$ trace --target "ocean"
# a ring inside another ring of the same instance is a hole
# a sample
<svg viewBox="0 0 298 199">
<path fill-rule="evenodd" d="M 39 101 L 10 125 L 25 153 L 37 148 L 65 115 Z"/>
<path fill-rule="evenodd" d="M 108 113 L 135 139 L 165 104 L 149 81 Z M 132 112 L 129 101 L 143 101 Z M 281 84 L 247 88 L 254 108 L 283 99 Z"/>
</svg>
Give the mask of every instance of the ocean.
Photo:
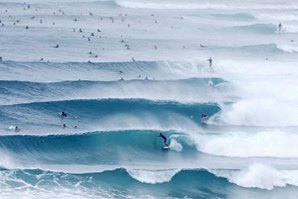
<svg viewBox="0 0 298 199">
<path fill-rule="evenodd" d="M 76 199 L 101 198 L 214 199 L 298 199 L 298 1 L 294 0 L 85 0 L 13 0 L 0 0 L 0 199 L 59 199 L 72 198 Z M 165 135 L 168 148 L 164 148 L 164 141 L 160 135 Z"/>
</svg>

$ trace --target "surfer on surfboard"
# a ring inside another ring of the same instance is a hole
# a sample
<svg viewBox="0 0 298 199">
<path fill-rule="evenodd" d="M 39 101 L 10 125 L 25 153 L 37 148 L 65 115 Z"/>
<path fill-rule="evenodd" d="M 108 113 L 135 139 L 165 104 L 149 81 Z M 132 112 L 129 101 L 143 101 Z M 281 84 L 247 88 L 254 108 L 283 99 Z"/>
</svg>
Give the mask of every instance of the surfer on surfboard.
<svg viewBox="0 0 298 199">
<path fill-rule="evenodd" d="M 204 114 L 201 114 L 201 122 L 203 123 L 207 122 L 208 118 L 209 119 L 208 115 Z"/>
<path fill-rule="evenodd" d="M 19 132 L 21 129 L 17 126 L 10 126 L 8 129 L 15 132 Z"/>
<path fill-rule="evenodd" d="M 158 137 L 161 137 L 163 139 L 164 147 L 168 147 L 167 140 L 167 139 L 161 132 Z"/>
</svg>

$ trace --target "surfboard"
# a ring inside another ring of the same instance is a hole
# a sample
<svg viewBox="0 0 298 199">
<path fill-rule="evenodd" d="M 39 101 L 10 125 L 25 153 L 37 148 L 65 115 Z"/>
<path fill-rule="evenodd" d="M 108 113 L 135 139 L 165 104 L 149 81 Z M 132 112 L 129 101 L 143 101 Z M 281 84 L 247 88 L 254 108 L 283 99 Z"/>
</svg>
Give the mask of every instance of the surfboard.
<svg viewBox="0 0 298 199">
<path fill-rule="evenodd" d="M 169 146 L 163 146 L 163 149 L 169 149 Z"/>
<path fill-rule="evenodd" d="M 14 131 L 16 127 L 14 126 L 9 126 L 8 130 Z"/>
<path fill-rule="evenodd" d="M 9 126 L 8 130 L 11 131 L 19 132 L 21 129 L 16 127 L 17 126 Z"/>
<path fill-rule="evenodd" d="M 62 116 L 62 113 L 58 113 L 58 116 L 61 118 L 67 118 L 64 116 Z"/>
</svg>

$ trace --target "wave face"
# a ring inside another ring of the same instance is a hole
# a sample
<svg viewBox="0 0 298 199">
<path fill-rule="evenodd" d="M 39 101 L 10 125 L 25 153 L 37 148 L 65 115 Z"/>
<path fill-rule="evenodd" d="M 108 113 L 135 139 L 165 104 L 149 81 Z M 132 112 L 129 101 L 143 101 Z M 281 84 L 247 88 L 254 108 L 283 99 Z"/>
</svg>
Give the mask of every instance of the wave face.
<svg viewBox="0 0 298 199">
<path fill-rule="evenodd" d="M 298 192 L 287 187 L 288 193 L 284 190 L 278 190 L 270 192 L 263 192 L 253 191 L 236 186 L 236 184 L 229 182 L 226 178 L 218 176 L 212 173 L 233 173 L 238 171 L 214 171 L 210 172 L 205 170 L 185 170 L 176 172 L 167 170 L 163 171 L 136 171 L 120 169 L 99 173 L 75 174 L 69 174 L 59 173 L 37 170 L 14 170 L 10 171 L 6 170 L 1 170 L 1 176 L 5 176 L 5 186 L 2 191 L 8 196 L 12 196 L 8 189 L 17 188 L 17 191 L 13 194 L 19 194 L 28 189 L 26 195 L 38 194 L 42 198 L 46 198 L 55 194 L 46 192 L 48 189 L 55 186 L 57 191 L 63 192 L 56 197 L 61 198 L 71 196 L 70 192 L 73 192 L 72 187 L 76 188 L 75 192 L 81 196 L 74 196 L 75 198 L 100 196 L 105 198 L 113 196 L 118 198 L 137 197 L 141 196 L 146 197 L 148 193 L 153 197 L 160 198 L 164 197 L 179 198 L 183 196 L 192 197 L 196 198 L 202 196 L 212 198 L 225 198 L 233 192 L 232 198 L 239 194 L 245 197 L 268 197 L 281 196 L 286 193 L 288 194 L 289 198 L 294 197 Z M 144 183 L 141 179 L 142 175 L 145 180 L 149 173 L 155 173 L 150 177 L 154 176 L 160 179 L 165 174 L 171 180 L 166 182 Z M 92 189 L 91 193 L 85 191 Z M 19 182 L 15 181 L 17 177 Z M 139 174 L 137 178 L 136 172 Z"/>
<path fill-rule="evenodd" d="M 220 78 L 191 78 L 189 79 L 165 80 L 154 80 L 146 81 L 138 79 L 123 81 L 118 80 L 114 81 L 93 81 L 87 80 L 67 81 L 47 83 L 22 81 L 2 81 L 0 85 L 1 87 L 1 104 L 5 104 L 9 105 L 15 103 L 27 103 L 41 101 L 39 102 L 75 99 L 92 99 L 96 98 L 100 99 L 113 98 L 125 99 L 129 98 L 155 100 L 164 100 L 182 102 L 209 102 L 211 97 L 216 101 L 220 102 L 232 100 L 232 96 L 225 94 L 226 87 L 228 87 L 228 83 Z M 207 93 L 204 96 L 197 92 L 198 88 L 199 89 Z M 172 91 L 168 93 L 163 92 L 166 90 Z M 211 85 L 218 88 L 215 89 L 209 86 Z M 30 89 L 30 93 L 26 91 Z"/>
<path fill-rule="evenodd" d="M 200 118 L 203 113 L 211 116 L 220 111 L 219 105 L 212 103 L 196 103 L 186 104 L 168 101 L 153 101 L 141 99 L 107 99 L 97 100 L 94 99 L 90 100 L 67 100 L 61 101 L 39 102 L 2 106 L 1 111 L 1 118 L 4 122 L 4 128 L 9 126 L 9 122 L 13 121 L 24 127 L 22 132 L 28 134 L 36 134 L 40 135 L 49 134 L 54 134 L 66 132 L 72 132 L 102 130 L 109 131 L 107 130 L 144 129 L 155 129 L 164 130 L 173 129 L 179 131 L 185 129 L 193 130 L 198 128 L 202 123 Z M 58 114 L 63 110 L 70 114 L 66 117 L 62 117 Z M 68 124 L 67 128 L 61 130 L 59 126 L 63 124 Z M 37 129 L 33 126 L 40 126 L 42 123 L 42 130 Z M 78 128 L 71 128 L 74 126 L 78 126 Z M 23 110 L 20 112 L 15 110 Z"/>
<path fill-rule="evenodd" d="M 267 34 L 271 34 L 277 31 L 277 29 L 275 25 L 271 24 L 254 24 L 250 25 L 237 27 L 234 28 L 237 29 L 248 32 L 251 31 L 251 32 Z"/>
<path fill-rule="evenodd" d="M 109 198 L 121 199 L 156 198 L 169 199 L 188 198 L 247 199 L 256 198 L 277 199 L 292 199 L 298 196 L 298 55 L 298 19 L 297 15 L 298 3 L 292 0 L 199 0 L 31 0 L 27 2 L 20 0 L 0 1 L 0 199 L 24 198 L 29 199 L 69 198 L 80 199 Z"/>
<path fill-rule="evenodd" d="M 0 145 L 2 152 L 9 153 L 18 164 L 27 165 L 36 161 L 43 164 L 75 164 L 124 165 L 130 162 L 141 162 L 151 160 L 155 162 L 161 161 L 164 157 L 171 158 L 173 161 L 177 158 L 182 158 L 179 153 L 174 153 L 176 152 L 187 153 L 195 157 L 198 151 L 196 150 L 195 146 L 188 137 L 183 134 L 172 131 L 132 130 L 130 131 L 96 132 L 91 133 L 67 135 L 30 136 L 26 135 L 18 136 L 15 135 L 2 137 Z M 158 137 L 161 132 L 169 138 L 168 143 L 170 147 L 169 149 L 172 153 L 171 157 L 162 150 L 162 140 Z"/>
</svg>

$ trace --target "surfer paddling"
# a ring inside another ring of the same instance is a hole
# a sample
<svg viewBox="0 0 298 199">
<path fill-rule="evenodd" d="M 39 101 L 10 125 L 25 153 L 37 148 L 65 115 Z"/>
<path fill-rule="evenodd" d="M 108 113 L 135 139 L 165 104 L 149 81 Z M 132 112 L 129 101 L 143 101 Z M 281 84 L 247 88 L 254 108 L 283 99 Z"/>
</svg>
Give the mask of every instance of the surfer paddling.
<svg viewBox="0 0 298 199">
<path fill-rule="evenodd" d="M 63 111 L 59 114 L 63 117 L 67 117 L 67 116 L 66 112 Z"/>
</svg>

